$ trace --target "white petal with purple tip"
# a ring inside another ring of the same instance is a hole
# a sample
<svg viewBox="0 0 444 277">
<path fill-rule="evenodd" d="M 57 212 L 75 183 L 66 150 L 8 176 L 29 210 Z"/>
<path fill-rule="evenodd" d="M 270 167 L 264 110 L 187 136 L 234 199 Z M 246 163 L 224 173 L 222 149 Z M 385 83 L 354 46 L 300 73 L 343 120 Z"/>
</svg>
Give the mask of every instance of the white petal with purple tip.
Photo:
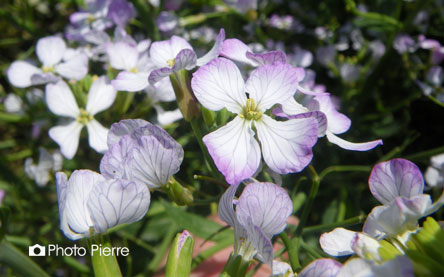
<svg viewBox="0 0 444 277">
<path fill-rule="evenodd" d="M 197 59 L 196 65 L 200 67 L 206 64 L 219 55 L 220 49 L 222 45 L 225 38 L 225 30 L 222 28 L 219 33 L 213 46 L 210 51 L 200 58 Z"/>
<path fill-rule="evenodd" d="M 180 37 L 176 36 L 172 36 L 169 40 L 153 42 L 150 48 L 150 56 L 154 63 L 158 67 L 169 67 L 169 60 L 174 60 L 181 50 L 186 49 L 194 50 L 193 49 L 190 44 L 184 39 Z"/>
<path fill-rule="evenodd" d="M 125 119 L 127 120 L 122 120 L 117 123 L 112 124 L 108 134 L 108 146 L 110 147 L 115 144 L 119 142 L 119 141 L 123 136 L 128 135 L 132 133 L 137 129 L 144 126 L 153 126 L 152 124 L 147 121 L 140 119 Z"/>
<path fill-rule="evenodd" d="M 328 131 L 334 134 L 340 134 L 345 132 L 349 129 L 351 124 L 351 120 L 343 114 L 338 112 L 335 107 L 330 95 L 325 95 L 321 96 L 316 96 L 308 105 L 309 110 L 314 111 L 320 111 L 324 113 L 327 117 L 328 123 Z"/>
<path fill-rule="evenodd" d="M 335 135 L 329 131 L 327 129 L 326 133 L 327 139 L 332 143 L 337 145 L 342 148 L 347 150 L 358 151 L 367 151 L 372 149 L 379 145 L 383 145 L 383 141 L 379 139 L 379 140 L 370 141 L 370 142 L 357 143 L 353 143 L 345 140 Z"/>
<path fill-rule="evenodd" d="M 342 266 L 342 264 L 332 259 L 326 258 L 322 258 L 316 260 L 312 262 L 303 269 L 297 276 L 300 277 L 335 277 L 337 273 L 338 273 Z"/>
<path fill-rule="evenodd" d="M 245 63 L 255 67 L 259 64 L 255 62 L 248 58 L 247 58 L 246 54 L 247 52 L 251 52 L 250 48 L 241 41 L 237 39 L 226 39 L 223 43 L 220 51 L 220 55 L 236 61 Z"/>
<path fill-rule="evenodd" d="M 102 159 L 100 165 L 100 171 L 103 176 L 108 179 L 128 179 L 127 172 L 127 168 L 125 167 L 128 156 L 131 152 L 131 150 L 134 146 L 134 142 L 130 135 L 125 135 L 120 139 L 118 143 L 112 144 L 109 149 L 105 154 Z"/>
<path fill-rule="evenodd" d="M 246 52 L 246 57 L 258 65 L 263 65 L 277 63 L 286 63 L 286 56 L 284 52 L 280 51 L 271 51 L 266 53 L 260 54 L 253 53 L 249 51 Z"/>
</svg>

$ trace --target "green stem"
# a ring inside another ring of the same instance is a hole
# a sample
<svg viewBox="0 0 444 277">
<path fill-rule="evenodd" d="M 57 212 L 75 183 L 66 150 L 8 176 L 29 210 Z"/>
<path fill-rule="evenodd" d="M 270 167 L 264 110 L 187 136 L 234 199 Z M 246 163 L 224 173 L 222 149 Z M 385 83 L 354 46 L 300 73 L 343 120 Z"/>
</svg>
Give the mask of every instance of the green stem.
<svg viewBox="0 0 444 277">
<path fill-rule="evenodd" d="M 444 152 L 444 146 L 443 146 L 436 148 L 428 150 L 427 150 L 410 155 L 409 155 L 403 158 L 410 160 L 420 160 L 426 158 L 428 158 L 434 155 L 440 154 Z"/>
<path fill-rule="evenodd" d="M 288 250 L 288 253 L 291 267 L 294 268 L 300 268 L 301 266 L 299 262 L 298 255 L 298 250 L 296 246 L 295 248 L 288 236 L 285 232 L 281 232 L 280 236 L 285 246 Z"/>
<path fill-rule="evenodd" d="M 358 224 L 363 222 L 366 217 L 365 215 L 358 215 L 360 216 L 353 217 L 342 221 L 326 224 L 311 226 L 304 228 L 302 233 L 305 234 L 321 231 L 331 230 L 332 229 L 338 227 L 343 227 Z"/>
<path fill-rule="evenodd" d="M 100 235 L 91 240 L 93 242 L 90 246 L 91 259 L 95 277 L 107 277 L 122 276 L 118 262 L 116 256 L 107 254 L 111 254 L 106 252 L 106 249 L 112 249 L 112 245 L 110 241 L 108 236 L 104 235 Z"/>
<path fill-rule="evenodd" d="M 193 270 L 201 263 L 208 258 L 212 256 L 216 253 L 224 249 L 233 244 L 233 240 L 234 239 L 231 238 L 224 240 L 217 244 L 201 252 L 200 254 L 193 258 L 192 263 L 192 267 L 191 269 Z"/>
<path fill-rule="evenodd" d="M 230 186 L 226 183 L 215 178 L 207 176 L 199 175 L 195 175 L 192 177 L 196 180 L 199 180 L 206 181 L 219 185 L 225 189 L 229 187 Z"/>
<path fill-rule="evenodd" d="M 206 165 L 208 170 L 213 173 L 214 176 L 220 176 L 220 174 L 215 165 L 207 149 L 202 140 L 202 135 L 198 121 L 199 120 L 195 118 L 190 121 L 190 123 L 193 131 L 198 142 L 200 148 L 203 154 L 205 162 Z"/>
<path fill-rule="evenodd" d="M 172 224 L 168 231 L 163 238 L 163 239 L 159 247 L 158 247 L 155 255 L 151 261 L 148 265 L 146 270 L 145 275 L 148 275 L 149 272 L 155 272 L 164 258 L 173 239 L 175 235 L 177 228 L 175 224 Z"/>
<path fill-rule="evenodd" d="M 319 182 L 321 182 L 325 176 L 331 173 L 336 172 L 345 172 L 349 171 L 366 172 L 370 172 L 371 168 L 370 166 L 343 166 L 340 165 L 336 166 L 332 166 L 328 167 L 322 171 L 318 178 L 319 178 Z"/>
</svg>

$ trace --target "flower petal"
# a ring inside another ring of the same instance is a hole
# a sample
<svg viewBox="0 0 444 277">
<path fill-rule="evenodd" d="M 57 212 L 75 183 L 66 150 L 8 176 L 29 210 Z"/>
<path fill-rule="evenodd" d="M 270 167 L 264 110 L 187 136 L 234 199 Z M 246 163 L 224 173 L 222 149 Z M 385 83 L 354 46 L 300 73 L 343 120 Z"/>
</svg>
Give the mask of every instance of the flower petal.
<svg viewBox="0 0 444 277">
<path fill-rule="evenodd" d="M 134 142 L 130 135 L 125 135 L 116 143 L 111 145 L 109 149 L 105 154 L 102 159 L 100 165 L 100 171 L 103 176 L 108 179 L 128 179 L 126 164 L 132 149 L 134 146 Z"/>
<path fill-rule="evenodd" d="M 251 218 L 247 218 L 247 225 L 243 225 L 247 231 L 247 235 L 248 239 L 257 250 L 257 255 L 258 259 L 272 267 L 273 255 L 273 246 L 270 239 L 265 235 L 259 227 L 254 225 Z"/>
<path fill-rule="evenodd" d="M 266 115 L 263 115 L 261 120 L 255 122 L 258 137 L 261 144 L 262 154 L 266 163 L 273 171 L 283 174 L 298 172 L 304 169 L 310 162 L 313 156 L 312 149 L 317 140 L 317 122 L 315 118 L 291 119 L 287 121 L 277 121 Z"/>
<path fill-rule="evenodd" d="M 108 133 L 108 138 L 107 142 L 109 147 L 119 142 L 120 139 L 126 135 L 133 133 L 133 131 L 141 127 L 146 126 L 153 126 L 152 124 L 147 121 L 140 119 L 125 119 L 127 120 L 122 120 L 117 123 L 112 124 L 110 129 Z"/>
<path fill-rule="evenodd" d="M 154 63 L 158 67 L 169 67 L 168 61 L 174 60 L 181 50 L 186 49 L 194 50 L 193 49 L 190 44 L 184 39 L 180 37 L 176 36 L 172 36 L 169 40 L 159 41 L 152 43 L 150 49 L 150 56 Z"/>
<path fill-rule="evenodd" d="M 245 187 L 240 197 L 236 206 L 236 212 L 237 218 L 242 225 L 246 225 L 249 218 L 255 226 L 259 227 L 264 234 L 269 238 L 276 234 L 280 233 L 285 229 L 287 220 L 293 209 L 292 202 L 286 191 L 281 187 L 272 183 L 251 183 Z"/>
<path fill-rule="evenodd" d="M 320 258 L 322 259 L 317 259 L 305 267 L 297 276 L 300 277 L 320 277 L 318 276 L 327 277 L 335 277 L 337 273 L 338 273 L 342 266 L 342 264 L 332 259 L 328 258 Z"/>
<path fill-rule="evenodd" d="M 150 194 L 146 186 L 132 181 L 111 179 L 113 180 L 105 180 L 92 188 L 87 204 L 90 214 L 96 230 L 100 233 L 104 232 L 110 228 L 123 223 L 131 223 L 139 220 L 147 213 L 150 203 Z"/>
<path fill-rule="evenodd" d="M 149 85 L 148 80 L 149 73 L 143 72 L 134 73 L 125 71 L 123 71 L 119 73 L 115 79 L 111 81 L 111 83 L 115 90 L 122 91 L 136 92 L 144 89 Z"/>
<path fill-rule="evenodd" d="M 343 114 L 338 112 L 335 107 L 330 95 L 321 95 L 315 97 L 308 105 L 309 110 L 314 111 L 320 111 L 324 113 L 327 117 L 328 123 L 328 131 L 334 134 L 340 134 L 346 132 L 350 127 L 351 121 L 348 117 Z"/>
<path fill-rule="evenodd" d="M 55 72 L 64 77 L 68 79 L 79 80 L 83 79 L 86 75 L 88 72 L 88 58 L 86 54 L 80 53 L 81 54 L 77 54 L 66 61 L 55 66 Z"/>
<path fill-rule="evenodd" d="M 64 53 L 66 49 L 66 45 L 63 39 L 57 36 L 51 36 L 42 38 L 37 41 L 36 49 L 36 53 L 39 59 L 43 64 L 43 66 L 47 67 L 51 67 L 55 65 L 61 61 L 63 57 Z"/>
<path fill-rule="evenodd" d="M 247 52 L 251 52 L 250 48 L 241 41 L 233 38 L 234 39 L 226 39 L 223 43 L 220 51 L 220 55 L 230 59 L 236 61 L 248 64 L 255 67 L 259 65 L 258 64 L 247 57 L 246 54 Z"/>
<path fill-rule="evenodd" d="M 148 79 L 148 80 L 151 85 L 155 85 L 163 79 L 168 76 L 174 73 L 173 69 L 172 69 L 168 67 L 164 67 L 152 71 L 149 76 Z"/>
<path fill-rule="evenodd" d="M 132 45 L 126 42 L 117 42 L 115 43 L 108 43 L 105 48 L 110 61 L 110 65 L 115 69 L 120 70 L 124 70 L 129 71 L 134 68 L 137 64 L 139 54 L 137 50 L 137 45 Z"/>
<path fill-rule="evenodd" d="M 88 96 L 86 107 L 86 111 L 93 115 L 94 115 L 109 108 L 113 104 L 116 97 L 117 92 L 106 77 L 102 76 L 93 82 L 89 91 Z"/>
<path fill-rule="evenodd" d="M 367 151 L 372 149 L 379 145 L 383 145 L 383 141 L 381 139 L 368 142 L 358 143 L 354 143 L 344 140 L 327 130 L 326 132 L 327 138 L 330 142 L 337 145 L 342 148 L 347 150 L 358 151 Z"/>
<path fill-rule="evenodd" d="M 155 108 L 157 112 L 157 121 L 160 126 L 166 126 L 170 124 L 183 118 L 182 111 L 181 113 L 180 109 L 176 109 L 171 111 L 164 111 L 160 106 L 156 105 Z"/>
<path fill-rule="evenodd" d="M 225 38 L 225 29 L 221 28 L 214 44 L 210 51 L 200 58 L 197 59 L 196 65 L 200 67 L 206 64 L 216 57 L 218 57 L 220 51 Z"/>
<path fill-rule="evenodd" d="M 75 120 L 70 123 L 66 125 L 53 127 L 49 131 L 49 136 L 60 146 L 62 155 L 68 159 L 72 159 L 77 151 L 80 135 L 81 130 L 84 126 Z"/>
<path fill-rule="evenodd" d="M 32 74 L 31 81 L 32 85 L 40 85 L 50 83 L 54 83 L 60 80 L 61 80 L 61 78 L 57 76 L 56 76 L 52 73 L 38 73 L 33 75 Z"/>
<path fill-rule="evenodd" d="M 238 184 L 242 181 L 250 177 L 255 173 L 259 166 L 260 160 L 260 152 L 259 145 L 254 138 L 254 134 L 251 128 L 251 122 L 246 121 L 237 116 L 237 117 L 224 126 L 204 137 L 203 141 L 206 145 L 210 154 L 214 161 L 219 171 L 223 173 L 228 183 L 233 185 Z"/>
<path fill-rule="evenodd" d="M 23 88 L 28 87 L 32 85 L 31 78 L 34 74 L 37 74 L 42 73 L 41 69 L 40 69 L 33 65 L 27 62 L 23 61 L 16 61 L 11 64 L 6 73 L 9 81 L 12 85 L 16 87 Z"/>
<path fill-rule="evenodd" d="M 335 228 L 334 230 L 328 233 L 323 233 L 319 240 L 322 250 L 326 253 L 332 256 L 344 256 L 353 254 L 355 252 L 352 248 L 352 243 L 357 233 L 343 228 Z"/>
<path fill-rule="evenodd" d="M 196 58 L 197 60 L 196 53 L 191 49 L 182 49 L 177 55 L 174 60 L 174 64 L 172 68 L 174 72 L 184 69 L 189 70 L 193 69 L 196 65 Z"/>
<path fill-rule="evenodd" d="M 271 65 L 265 65 L 258 68 L 251 73 L 246 83 L 245 88 L 250 98 L 254 99 L 258 106 L 258 109 L 264 111 L 278 103 L 283 103 L 289 100 L 293 96 L 296 91 L 299 80 L 300 82 L 299 70 L 287 64 L 275 64 Z"/>
<path fill-rule="evenodd" d="M 45 97 L 47 105 L 51 112 L 57 115 L 70 117 L 76 119 L 80 112 L 74 96 L 71 91 L 67 84 L 63 81 L 60 81 L 54 84 L 50 84 L 46 85 L 46 90 Z"/>
<path fill-rule="evenodd" d="M 107 137 L 109 129 L 106 128 L 101 125 L 97 120 L 93 119 L 87 124 L 86 125 L 88 133 L 88 137 L 89 145 L 96 151 L 100 153 L 104 153 L 108 150 L 107 141 Z"/>
<path fill-rule="evenodd" d="M 376 199 L 384 205 L 389 204 L 398 196 L 402 196 L 409 198 L 423 193 L 424 185 L 424 180 L 420 169 L 413 163 L 404 159 L 394 159 L 389 161 L 380 163 L 374 166 L 369 178 L 369 186 L 371 192 Z"/>
<path fill-rule="evenodd" d="M 239 186 L 238 184 L 236 185 L 230 186 L 225 192 L 220 199 L 218 207 L 218 214 L 220 218 L 231 226 L 234 227 L 237 223 L 238 221 L 236 215 L 234 211 L 233 204 L 234 197 Z"/>
<path fill-rule="evenodd" d="M 280 51 L 271 51 L 266 53 L 258 54 L 253 53 L 249 51 L 246 52 L 246 57 L 251 60 L 256 64 L 260 66 L 263 65 L 277 63 L 286 63 L 286 56 L 284 52 Z"/>
<path fill-rule="evenodd" d="M 199 102 L 208 109 L 216 111 L 225 107 L 230 111 L 234 113 L 242 113 L 242 106 L 245 105 L 247 99 L 244 90 L 244 82 L 240 71 L 234 63 L 224 58 L 216 58 L 204 66 L 200 67 L 193 75 L 191 85 L 195 95 Z"/>
</svg>

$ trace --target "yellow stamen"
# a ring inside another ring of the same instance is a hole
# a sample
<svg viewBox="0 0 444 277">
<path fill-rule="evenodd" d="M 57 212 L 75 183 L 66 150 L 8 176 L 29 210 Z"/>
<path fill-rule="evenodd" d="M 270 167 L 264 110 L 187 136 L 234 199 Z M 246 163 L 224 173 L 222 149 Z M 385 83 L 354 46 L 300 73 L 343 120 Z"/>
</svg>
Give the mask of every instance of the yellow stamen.
<svg viewBox="0 0 444 277">
<path fill-rule="evenodd" d="M 77 121 L 83 125 L 85 125 L 95 118 L 88 112 L 82 108 L 80 108 L 80 112 L 78 118 L 77 116 Z"/>
<path fill-rule="evenodd" d="M 173 59 L 171 59 L 167 61 L 167 62 L 170 67 L 174 66 L 175 62 L 175 58 Z"/>
<path fill-rule="evenodd" d="M 243 109 L 242 113 L 238 115 L 240 116 L 238 117 L 248 120 L 259 120 L 262 116 L 262 111 L 258 110 L 258 108 L 255 104 L 254 99 L 247 99 L 246 105 Z"/>
</svg>

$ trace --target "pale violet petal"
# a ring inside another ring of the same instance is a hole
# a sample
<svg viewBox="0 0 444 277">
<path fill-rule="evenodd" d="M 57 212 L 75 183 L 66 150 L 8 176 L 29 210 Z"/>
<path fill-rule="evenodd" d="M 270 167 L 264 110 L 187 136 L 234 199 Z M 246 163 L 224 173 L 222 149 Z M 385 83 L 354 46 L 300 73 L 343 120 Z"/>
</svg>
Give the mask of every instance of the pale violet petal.
<svg viewBox="0 0 444 277">
<path fill-rule="evenodd" d="M 144 126 L 153 126 L 152 124 L 147 121 L 140 119 L 124 119 L 126 120 L 122 120 L 117 123 L 112 124 L 108 134 L 108 138 L 107 142 L 109 147 L 119 142 L 120 139 L 124 136 L 132 133 L 137 129 Z"/>
<path fill-rule="evenodd" d="M 370 190 L 374 197 L 382 204 L 390 204 L 396 197 L 401 196 L 408 198 L 418 195 L 423 194 L 424 184 L 424 180 L 420 169 L 413 163 L 404 159 L 394 159 L 386 162 L 379 163 L 373 167 L 369 179 L 369 184 Z"/>
<path fill-rule="evenodd" d="M 100 153 L 104 153 L 108 150 L 107 141 L 108 129 L 102 126 L 99 122 L 94 119 L 87 123 L 86 125 L 88 133 L 88 137 L 89 145 L 96 151 Z"/>
<path fill-rule="evenodd" d="M 105 154 L 102 159 L 100 163 L 100 171 L 103 176 L 108 179 L 128 179 L 127 173 L 127 169 L 125 166 L 129 157 L 128 157 L 131 151 L 134 146 L 134 142 L 129 134 L 124 136 L 116 143 L 111 145 L 109 149 Z"/>
<path fill-rule="evenodd" d="M 369 259 L 375 261 L 382 261 L 382 259 L 380 255 L 378 250 L 380 246 L 380 243 L 375 239 L 364 233 L 356 233 L 356 235 L 353 241 L 351 246 L 355 254 L 363 258 Z"/>
<path fill-rule="evenodd" d="M 50 84 L 46 85 L 46 90 L 45 97 L 47 105 L 51 112 L 57 115 L 62 116 L 70 117 L 76 119 L 80 112 L 74 96 L 71 91 L 67 84 L 63 81 L 60 81 L 54 84 Z"/>
<path fill-rule="evenodd" d="M 206 64 L 219 55 L 220 49 L 221 48 L 225 38 L 225 29 L 221 28 L 214 44 L 210 51 L 200 58 L 197 59 L 196 65 L 200 67 Z"/>
<path fill-rule="evenodd" d="M 312 149 L 317 140 L 318 131 L 317 130 L 317 122 L 315 118 L 292 119 L 285 121 L 277 121 L 264 114 L 260 120 L 255 122 L 258 138 L 261 143 L 262 153 L 265 163 L 274 171 L 283 174 L 298 172 L 302 171 L 310 162 L 313 156 Z"/>
<path fill-rule="evenodd" d="M 43 71 L 30 63 L 23 61 L 16 61 L 11 64 L 6 73 L 9 81 L 12 85 L 16 87 L 23 88 L 28 87 L 32 85 L 31 77 L 35 74 L 39 74 Z"/>
<path fill-rule="evenodd" d="M 86 54 L 80 53 L 61 63 L 56 65 L 55 68 L 55 72 L 63 77 L 68 78 L 66 79 L 80 80 L 84 78 L 88 72 L 88 58 Z"/>
<path fill-rule="evenodd" d="M 395 258 L 385 262 L 380 265 L 376 265 L 372 268 L 373 272 L 373 276 L 380 277 L 392 276 L 413 277 L 415 276 L 413 265 L 409 258 L 406 256 L 398 256 Z"/>
<path fill-rule="evenodd" d="M 334 134 L 340 134 L 345 132 L 349 129 L 351 124 L 351 120 L 343 114 L 338 112 L 335 107 L 330 95 L 324 95 L 320 96 L 316 96 L 308 105 L 309 110 L 314 111 L 320 111 L 324 113 L 327 117 L 328 123 L 328 131 Z"/>
<path fill-rule="evenodd" d="M 281 104 L 282 108 L 282 111 L 288 115 L 295 115 L 297 114 L 309 112 L 309 109 L 305 107 L 301 104 L 296 101 L 293 97 L 292 97 L 288 99 L 288 100 Z"/>
<path fill-rule="evenodd" d="M 249 241 L 250 241 L 257 251 L 257 256 L 259 260 L 268 265 L 272 268 L 273 254 L 273 246 L 270 239 L 262 232 L 261 228 L 253 224 L 252 219 L 248 217 L 246 225 L 242 224 L 245 228 L 247 232 L 247 236 Z"/>
<path fill-rule="evenodd" d="M 160 102 L 168 102 L 176 100 L 175 94 L 170 80 L 169 78 L 162 78 L 161 80 L 153 85 L 147 86 L 146 91 L 153 103 Z"/>
<path fill-rule="evenodd" d="M 50 83 L 55 83 L 61 79 L 60 77 L 56 76 L 52 73 L 38 73 L 33 75 L 32 74 L 31 81 L 32 85 L 40 85 Z"/>
<path fill-rule="evenodd" d="M 67 237 L 71 239 L 79 238 L 78 235 L 82 237 L 89 237 L 89 228 L 94 226 L 88 210 L 87 203 L 91 190 L 97 185 L 105 180 L 103 176 L 95 172 L 88 170 L 77 170 L 73 172 L 68 181 L 68 186 L 66 190 L 66 199 L 64 211 L 66 218 L 66 222 L 68 226 L 68 233 L 66 229 L 62 229 Z"/>
<path fill-rule="evenodd" d="M 168 67 L 164 67 L 152 71 L 149 76 L 148 79 L 148 80 L 151 85 L 155 85 L 157 83 L 161 81 L 166 77 L 174 73 L 173 69 L 172 69 Z"/>
<path fill-rule="evenodd" d="M 64 157 L 68 159 L 72 159 L 77 151 L 80 135 L 81 130 L 84 126 L 75 120 L 70 123 L 66 125 L 53 127 L 49 130 L 49 134 L 50 138 L 54 140 L 60 147 L 60 150 Z"/>
<path fill-rule="evenodd" d="M 93 115 L 94 115 L 109 108 L 113 104 L 116 97 L 117 93 L 113 86 L 110 83 L 106 76 L 102 76 L 93 82 L 91 86 L 89 91 L 88 96 L 86 107 L 86 111 Z"/>
<path fill-rule="evenodd" d="M 140 91 L 144 89 L 149 85 L 148 80 L 149 73 L 145 72 L 132 73 L 132 72 L 123 71 L 119 73 L 115 79 L 111 81 L 111 83 L 115 90 L 122 91 L 126 91 L 133 92 Z"/>
<path fill-rule="evenodd" d="M 347 261 L 338 272 L 336 276 L 337 277 L 375 277 L 375 275 L 373 275 L 371 265 L 372 267 L 372 262 L 370 261 L 359 258 L 352 258 Z"/>
<path fill-rule="evenodd" d="M 297 276 L 300 277 L 336 277 L 337 273 L 338 273 L 342 266 L 342 264 L 332 259 L 328 258 L 320 258 L 322 259 L 317 259 L 312 262 L 303 269 Z"/>
<path fill-rule="evenodd" d="M 179 52 L 175 58 L 174 63 L 174 64 L 171 69 L 175 72 L 184 69 L 189 70 L 193 69 L 196 65 L 196 58 L 197 60 L 196 53 L 191 49 L 184 49 Z"/>
<path fill-rule="evenodd" d="M 250 98 L 254 99 L 258 107 L 261 111 L 265 111 L 277 103 L 283 103 L 289 100 L 293 96 L 296 91 L 297 85 L 300 80 L 299 71 L 290 65 L 286 64 L 275 64 L 271 65 L 265 65 L 258 68 L 252 72 L 246 82 L 245 89 L 249 94 Z"/>
<path fill-rule="evenodd" d="M 240 185 L 233 185 L 228 188 L 225 192 L 220 199 L 218 207 L 218 214 L 221 219 L 230 225 L 230 226 L 235 227 L 238 221 L 236 215 L 234 211 L 233 204 L 234 197 L 239 186 Z"/>
<path fill-rule="evenodd" d="M 319 239 L 320 245 L 323 251 L 328 254 L 332 256 L 344 256 L 353 254 L 355 252 L 352 248 L 352 243 L 357 233 L 343 228 L 337 228 L 332 231 L 328 233 L 323 233 Z"/>
<path fill-rule="evenodd" d="M 293 208 L 291 199 L 285 189 L 273 183 L 251 183 L 246 186 L 239 199 L 236 206 L 236 212 L 237 218 L 242 225 L 247 225 L 250 219 L 254 225 L 260 228 L 263 233 L 269 238 L 276 234 L 280 233 L 285 229 L 287 220 L 291 213 Z"/>
<path fill-rule="evenodd" d="M 117 42 L 115 43 L 108 43 L 105 48 L 110 61 L 110 65 L 115 69 L 129 71 L 137 66 L 138 59 L 139 54 L 137 50 L 137 46 L 130 44 L 126 42 Z"/>
<path fill-rule="evenodd" d="M 180 37 L 176 36 L 172 36 L 169 40 L 159 41 L 152 43 L 150 49 L 150 56 L 154 63 L 158 67 L 166 67 L 170 66 L 168 62 L 174 60 L 181 50 L 186 49 L 194 50 L 193 49 L 190 44 L 184 39 Z"/>
<path fill-rule="evenodd" d="M 84 237 L 80 234 L 77 234 L 71 231 L 68 225 L 67 218 L 65 212 L 66 202 L 68 187 L 68 179 L 65 173 L 61 172 L 57 172 L 55 175 L 57 193 L 57 197 L 59 216 L 60 224 L 60 228 L 65 235 L 72 240 L 76 240 Z"/>
<path fill-rule="evenodd" d="M 36 53 L 39 59 L 45 67 L 51 67 L 55 65 L 61 61 L 63 57 L 64 53 L 66 49 L 66 45 L 62 38 L 55 36 L 51 36 L 42 38 L 37 41 L 36 49 Z"/>
<path fill-rule="evenodd" d="M 199 102 L 208 109 L 216 111 L 225 108 L 234 113 L 242 113 L 242 106 L 245 105 L 247 99 L 244 90 L 244 82 L 240 71 L 234 63 L 224 58 L 216 58 L 204 66 L 200 67 L 193 75 L 191 85 L 195 95 Z"/>
<path fill-rule="evenodd" d="M 94 186 L 88 198 L 87 204 L 95 229 L 100 233 L 104 232 L 108 229 L 117 225 L 125 223 L 131 223 L 139 220 L 147 213 L 150 203 L 150 194 L 146 186 L 132 181 L 112 179 L 104 181 Z"/>
<path fill-rule="evenodd" d="M 271 276 L 281 277 L 282 276 L 286 276 L 290 277 L 294 276 L 294 273 L 290 265 L 287 263 L 276 260 L 273 260 L 272 267 L 272 274 Z"/>
<path fill-rule="evenodd" d="M 286 63 L 286 56 L 284 52 L 280 51 L 272 51 L 265 53 L 253 53 L 249 51 L 246 52 L 246 57 L 251 60 L 256 64 L 261 65 L 271 64 L 276 63 Z"/>
<path fill-rule="evenodd" d="M 337 145 L 342 148 L 347 150 L 358 151 L 367 151 L 372 149 L 379 145 L 383 145 L 383 141 L 380 139 L 368 142 L 358 143 L 353 143 L 345 140 L 339 137 L 327 130 L 326 133 L 327 139 L 332 143 Z"/>
<path fill-rule="evenodd" d="M 254 138 L 254 134 L 251 128 L 251 121 L 245 121 L 238 116 L 229 123 L 204 137 L 203 141 L 206 145 L 210 154 L 214 161 L 219 171 L 223 173 L 228 183 L 234 185 L 240 183 L 241 181 L 250 177 L 255 173 L 259 166 L 260 160 L 260 152 L 259 145 Z"/>
<path fill-rule="evenodd" d="M 312 117 L 316 119 L 317 120 L 318 132 L 318 137 L 322 137 L 325 136 L 327 129 L 327 119 L 324 113 L 323 113 L 319 111 L 306 112 L 298 113 L 291 115 L 289 115 L 283 111 L 280 107 L 278 107 L 273 109 L 272 113 L 277 116 L 282 117 L 289 119 L 307 118 Z"/>
<path fill-rule="evenodd" d="M 233 38 L 234 39 L 227 39 L 224 41 L 220 50 L 220 55 L 230 59 L 236 61 L 248 64 L 255 67 L 259 65 L 258 64 L 247 57 L 246 54 L 247 52 L 251 52 L 250 48 L 245 44 L 241 41 Z"/>
</svg>

